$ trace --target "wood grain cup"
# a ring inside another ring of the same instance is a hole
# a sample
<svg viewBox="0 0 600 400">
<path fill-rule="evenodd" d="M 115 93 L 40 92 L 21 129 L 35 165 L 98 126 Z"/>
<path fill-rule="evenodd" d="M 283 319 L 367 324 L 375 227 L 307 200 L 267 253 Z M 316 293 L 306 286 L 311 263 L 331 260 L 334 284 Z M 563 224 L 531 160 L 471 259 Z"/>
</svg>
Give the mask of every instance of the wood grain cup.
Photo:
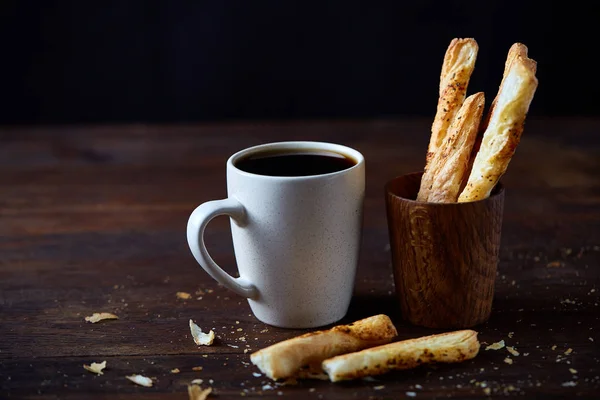
<svg viewBox="0 0 600 400">
<path fill-rule="evenodd" d="M 504 198 L 504 188 L 500 182 L 488 198 L 480 201 L 464 203 L 435 203 L 419 202 L 415 200 L 419 189 L 422 171 L 398 177 L 388 182 L 385 187 L 388 225 L 396 292 L 404 319 L 415 325 L 441 329 L 468 328 L 487 321 L 491 313 L 500 245 Z"/>
</svg>

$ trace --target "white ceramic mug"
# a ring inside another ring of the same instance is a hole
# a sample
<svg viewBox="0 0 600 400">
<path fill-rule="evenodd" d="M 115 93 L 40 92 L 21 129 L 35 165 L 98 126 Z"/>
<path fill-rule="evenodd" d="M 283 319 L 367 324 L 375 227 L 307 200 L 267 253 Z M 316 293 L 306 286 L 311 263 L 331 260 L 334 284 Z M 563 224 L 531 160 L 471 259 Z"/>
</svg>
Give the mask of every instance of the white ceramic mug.
<svg viewBox="0 0 600 400">
<path fill-rule="evenodd" d="M 280 142 L 256 146 L 237 152 L 227 160 L 227 199 L 206 202 L 197 207 L 190 216 L 187 228 L 188 244 L 196 260 L 215 280 L 236 293 L 247 298 L 252 311 L 259 320 L 271 325 L 290 328 L 310 328 L 326 325 L 340 320 L 347 312 L 353 292 L 361 238 L 363 206 L 365 186 L 365 163 L 362 154 L 351 148 L 336 144 L 317 142 Z M 335 152 L 353 161 L 355 165 L 340 171 L 318 175 L 300 176 L 280 176 L 260 175 L 243 171 L 236 167 L 236 162 L 251 155 L 275 151 L 302 151 L 302 149 Z M 211 219 L 220 215 L 230 216 L 234 250 L 240 277 L 235 278 L 220 268 L 208 254 L 203 238 L 204 230 Z"/>
</svg>

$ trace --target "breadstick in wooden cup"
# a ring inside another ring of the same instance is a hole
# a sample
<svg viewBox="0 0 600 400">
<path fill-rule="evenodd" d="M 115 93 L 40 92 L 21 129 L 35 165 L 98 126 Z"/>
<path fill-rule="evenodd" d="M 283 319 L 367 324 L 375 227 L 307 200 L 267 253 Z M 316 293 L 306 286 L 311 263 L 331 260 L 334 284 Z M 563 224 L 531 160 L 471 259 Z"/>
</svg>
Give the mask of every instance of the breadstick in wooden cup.
<svg viewBox="0 0 600 400">
<path fill-rule="evenodd" d="M 441 145 L 454 118 L 465 99 L 469 81 L 474 68 L 478 50 L 478 43 L 472 38 L 459 39 L 455 38 L 451 42 L 446 51 L 441 72 L 440 79 L 439 96 L 436 114 L 432 125 L 430 141 L 428 146 L 427 161 L 429 161 Z"/>
<path fill-rule="evenodd" d="M 485 97 L 483 92 L 479 92 L 468 97 L 463 104 L 450 127 L 447 137 L 433 157 L 422 178 L 417 200 L 422 201 L 446 203 L 456 202 L 461 188 L 461 183 L 469 177 L 466 175 L 472 148 L 477 135 L 484 107 Z"/>
<path fill-rule="evenodd" d="M 524 128 L 524 124 L 530 104 L 534 96 L 538 83 L 536 76 L 536 62 L 532 59 L 517 55 L 511 63 L 502 82 L 492 111 L 489 119 L 489 123 L 483 135 L 481 146 L 476 156 L 467 184 L 459 197 L 458 202 L 466 202 L 480 200 L 488 197 L 492 190 L 506 170 L 519 142 Z"/>
</svg>

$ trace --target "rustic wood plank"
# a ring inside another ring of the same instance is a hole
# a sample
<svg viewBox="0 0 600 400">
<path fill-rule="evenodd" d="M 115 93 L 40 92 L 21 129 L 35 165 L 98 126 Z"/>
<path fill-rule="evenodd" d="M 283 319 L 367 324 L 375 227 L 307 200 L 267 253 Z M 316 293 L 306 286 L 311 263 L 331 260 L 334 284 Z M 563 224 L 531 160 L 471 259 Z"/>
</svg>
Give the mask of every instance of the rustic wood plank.
<svg viewBox="0 0 600 400">
<path fill-rule="evenodd" d="M 200 202 L 225 196 L 225 160 L 232 152 L 249 145 L 276 140 L 315 139 L 345 143 L 362 151 L 367 159 L 367 190 L 363 244 L 353 301 L 344 323 L 383 311 L 393 318 L 402 339 L 435 332 L 403 323 L 394 297 L 385 214 L 383 184 L 394 176 L 422 169 L 430 122 L 422 119 L 392 121 L 328 121 L 190 126 L 154 126 L 2 128 L 0 136 L 0 395 L 12 398 L 186 398 L 185 385 L 195 374 L 188 371 L 172 376 L 169 369 L 191 366 L 201 360 L 214 381 L 215 392 L 222 398 L 239 397 L 245 388 L 248 396 L 279 397 L 278 391 L 293 398 L 398 398 L 413 390 L 419 398 L 483 398 L 487 384 L 491 394 L 551 398 L 572 397 L 595 398 L 600 390 L 599 310 L 600 298 L 600 138 L 600 119 L 532 119 L 505 177 L 506 195 L 500 259 L 492 317 L 478 328 L 480 339 L 488 344 L 503 339 L 520 352 L 515 358 L 505 350 L 484 351 L 470 363 L 393 373 L 368 381 L 333 384 L 317 381 L 260 392 L 265 377 L 253 377 L 247 349 L 257 349 L 303 332 L 268 327 L 253 318 L 246 302 L 218 285 L 194 263 L 186 244 L 184 231 L 189 213 Z M 207 232 L 207 245 L 215 258 L 230 274 L 236 271 L 227 219 L 217 218 Z M 191 342 L 187 321 L 191 317 L 202 327 L 214 328 L 219 338 L 217 345 L 200 349 Z M 136 387 L 122 377 L 129 372 L 144 372 L 159 378 L 155 388 Z M 108 359 L 110 370 L 98 378 L 81 368 L 81 364 Z M 84 316 L 101 311 L 115 312 L 121 319 L 93 324 L 84 322 Z M 184 301 L 175 298 L 177 290 L 192 293 L 194 298 Z M 514 360 L 512 366 L 503 361 L 508 355 Z"/>
</svg>

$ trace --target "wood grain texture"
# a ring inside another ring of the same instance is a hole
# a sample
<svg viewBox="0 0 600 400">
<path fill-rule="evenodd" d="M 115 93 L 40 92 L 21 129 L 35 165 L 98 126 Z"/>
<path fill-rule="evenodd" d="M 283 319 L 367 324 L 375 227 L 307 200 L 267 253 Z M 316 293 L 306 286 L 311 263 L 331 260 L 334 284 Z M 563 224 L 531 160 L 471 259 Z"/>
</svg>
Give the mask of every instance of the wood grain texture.
<svg viewBox="0 0 600 400">
<path fill-rule="evenodd" d="M 417 172 L 395 178 L 386 185 L 386 200 L 388 224 L 396 291 L 404 318 L 416 325 L 440 329 L 458 329 L 469 328 L 487 321 L 491 312 L 497 267 L 500 249 L 504 199 L 504 189 L 500 183 L 496 188 L 496 193 L 480 202 L 443 204 L 415 201 L 423 172 Z"/>
<path fill-rule="evenodd" d="M 75 126 L 0 128 L 0 399 L 187 399 L 186 384 L 195 378 L 212 379 L 216 398 L 286 398 L 367 399 L 404 398 L 409 391 L 422 398 L 597 398 L 600 387 L 600 317 L 600 136 L 600 119 L 529 118 L 526 134 L 503 180 L 506 189 L 502 241 L 491 317 L 477 328 L 483 349 L 475 359 L 461 364 L 419 368 L 341 384 L 317 381 L 301 381 L 296 385 L 262 389 L 269 381 L 250 365 L 249 352 L 306 332 L 273 328 L 260 323 L 250 313 L 248 304 L 214 282 L 195 262 L 185 241 L 185 226 L 190 212 L 201 202 L 226 196 L 225 161 L 231 153 L 248 146 L 278 140 L 317 140 L 337 142 L 357 148 L 366 158 L 367 180 L 362 248 L 353 300 L 343 324 L 378 313 L 388 314 L 398 329 L 399 340 L 441 332 L 436 329 L 415 326 L 403 321 L 394 291 L 383 185 L 393 177 L 421 169 L 429 135 L 430 119 L 342 121 L 304 121 L 165 126 Z M 216 218 L 205 236 L 210 253 L 227 272 L 236 273 L 228 219 Z M 198 348 L 191 339 L 188 324 L 191 317 L 203 328 L 214 328 L 218 339 L 213 346 Z M 153 388 L 138 387 L 123 377 L 136 372 L 157 378 Z M 94 324 L 84 322 L 84 316 L 100 311 L 115 312 L 121 319 Z M 521 353 L 516 358 L 505 350 L 485 351 L 485 346 L 502 339 Z M 99 377 L 83 369 L 82 365 L 107 360 L 105 374 Z M 194 294 L 190 300 L 177 300 L 178 290 Z M 181 374 L 170 374 L 171 368 L 180 368 Z M 203 371 L 191 371 L 192 366 L 203 366 Z M 512 366 L 502 360 L 512 357 Z"/>
</svg>

